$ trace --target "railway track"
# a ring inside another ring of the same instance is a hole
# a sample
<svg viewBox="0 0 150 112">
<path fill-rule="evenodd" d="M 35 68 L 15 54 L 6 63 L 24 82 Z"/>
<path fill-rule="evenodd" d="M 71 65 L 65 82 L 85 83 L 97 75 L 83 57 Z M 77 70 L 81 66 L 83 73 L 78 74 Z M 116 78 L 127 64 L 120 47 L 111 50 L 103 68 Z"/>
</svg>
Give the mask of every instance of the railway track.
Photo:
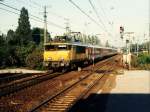
<svg viewBox="0 0 150 112">
<path fill-rule="evenodd" d="M 28 76 L 24 76 L 28 74 L 19 74 L 12 76 L 11 76 L 4 78 L 3 83 L 4 81 L 9 82 L 5 84 L 1 84 L 0 87 L 0 97 L 5 96 L 12 93 L 16 92 L 20 90 L 28 87 L 39 83 L 55 77 L 59 75 L 61 75 L 61 73 L 47 73 L 43 74 L 33 74 L 35 75 L 29 74 Z M 8 79 L 11 77 L 13 79 Z"/>
<path fill-rule="evenodd" d="M 8 73 L 10 74 L 6 73 L 8 74 L 4 73 L 6 74 L 1 74 L 0 77 L 0 85 L 12 82 L 13 81 L 21 79 L 28 77 L 30 77 L 38 74 L 32 73 L 15 73 L 17 74 L 13 73 Z M 41 75 L 39 72 L 38 75 Z"/>
<path fill-rule="evenodd" d="M 5 96 L 11 94 L 20 90 L 34 85 L 47 80 L 53 78 L 62 74 L 64 73 L 60 73 L 56 72 L 57 73 L 48 73 L 42 74 L 44 73 L 36 74 L 20 74 L 22 73 L 15 74 L 11 74 L 13 75 L 7 74 L 6 76 L 2 74 L 0 75 L 3 77 L 0 77 L 0 97 Z M 105 62 L 106 60 L 102 61 Z M 108 60 L 110 59 L 106 59 Z"/>
<path fill-rule="evenodd" d="M 93 72 L 88 72 L 86 76 L 79 79 L 78 81 L 71 85 L 63 89 L 57 93 L 47 99 L 38 105 L 33 108 L 30 112 L 52 112 L 57 111 L 62 112 L 67 111 L 81 98 L 93 87 L 94 87 L 95 84 L 99 82 L 102 77 L 106 74 L 108 74 L 108 72 L 113 70 L 113 66 L 116 64 L 115 60 L 112 59 L 114 58 L 111 58 L 104 61 L 102 62 L 105 63 L 105 66 L 102 66 L 100 69 L 98 64 L 94 70 L 94 75 Z M 104 73 L 99 74 L 95 72 L 99 71 L 97 72 L 101 71 Z M 113 60 L 114 62 L 110 61 Z M 108 66 L 109 64 L 109 68 Z M 111 64 L 112 63 L 114 64 Z"/>
</svg>

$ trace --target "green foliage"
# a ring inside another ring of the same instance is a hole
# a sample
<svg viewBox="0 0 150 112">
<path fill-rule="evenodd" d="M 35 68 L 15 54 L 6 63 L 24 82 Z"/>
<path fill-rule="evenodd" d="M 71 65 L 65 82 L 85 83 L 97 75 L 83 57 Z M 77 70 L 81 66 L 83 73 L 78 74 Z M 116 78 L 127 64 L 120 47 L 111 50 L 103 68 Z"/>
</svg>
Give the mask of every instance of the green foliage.
<svg viewBox="0 0 150 112">
<path fill-rule="evenodd" d="M 33 28 L 32 31 L 32 37 L 34 42 L 35 42 L 38 46 L 41 40 L 41 35 L 40 28 Z"/>
<path fill-rule="evenodd" d="M 25 66 L 25 61 L 27 57 L 30 53 L 32 53 L 35 48 L 35 43 L 34 42 L 30 42 L 27 46 L 20 46 L 22 47 L 18 46 L 16 48 L 16 52 L 15 53 L 19 60 L 18 61 L 18 65 L 21 66 Z"/>
<path fill-rule="evenodd" d="M 19 18 L 18 22 L 18 26 L 16 30 L 16 35 L 17 43 L 22 46 L 27 44 L 28 42 L 32 40 L 31 33 L 30 25 L 28 13 L 27 9 L 24 8 L 24 6 L 21 10 L 20 18 Z"/>
<path fill-rule="evenodd" d="M 42 69 L 43 62 L 42 64 L 43 60 L 43 53 L 41 49 L 35 49 L 34 51 L 27 56 L 26 61 L 26 65 L 31 68 L 40 69 Z"/>
<path fill-rule="evenodd" d="M 8 46 L 7 42 L 2 35 L 1 37 L 0 35 L 0 68 L 1 68 L 12 65 L 17 61 L 13 58 L 15 57 L 14 52 L 15 50 L 13 46 Z"/>
<path fill-rule="evenodd" d="M 15 32 L 14 31 L 10 29 L 9 31 L 8 29 L 6 40 L 9 45 L 16 45 L 16 43 Z"/>
<path fill-rule="evenodd" d="M 0 36 L 0 66 L 3 66 L 4 64 L 6 54 L 6 50 L 5 52 L 4 48 L 6 44 L 3 36 Z"/>
<path fill-rule="evenodd" d="M 139 53 L 138 59 L 138 63 L 141 64 L 150 64 L 150 55 L 148 54 L 141 53 L 140 55 Z"/>
<path fill-rule="evenodd" d="M 150 70 L 150 55 L 146 53 L 140 53 L 138 57 L 136 56 L 132 56 L 132 60 L 131 64 L 132 66 L 137 68 L 142 69 Z"/>
<path fill-rule="evenodd" d="M 1 36 L 0 37 L 0 68 L 11 67 L 13 66 L 18 67 L 23 67 L 38 68 L 38 69 L 42 68 L 43 56 L 42 57 L 43 51 L 43 34 L 44 30 L 40 28 L 33 28 L 31 31 L 30 27 L 30 23 L 29 20 L 28 11 L 23 7 L 21 10 L 20 18 L 19 18 L 18 22 L 18 26 L 16 30 L 17 31 L 14 31 L 10 29 L 7 33 L 6 39 L 3 35 Z M 34 34 L 38 34 L 39 35 L 34 35 Z"/>
</svg>

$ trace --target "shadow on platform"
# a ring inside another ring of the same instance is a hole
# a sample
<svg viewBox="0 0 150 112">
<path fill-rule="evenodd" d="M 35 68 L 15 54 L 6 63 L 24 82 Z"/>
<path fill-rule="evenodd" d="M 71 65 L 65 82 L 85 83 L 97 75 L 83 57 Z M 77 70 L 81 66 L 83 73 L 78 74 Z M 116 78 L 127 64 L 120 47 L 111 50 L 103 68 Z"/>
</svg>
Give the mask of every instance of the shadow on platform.
<svg viewBox="0 0 150 112">
<path fill-rule="evenodd" d="M 88 98 L 84 99 L 82 99 L 75 104 L 71 109 L 69 112 L 150 112 L 150 94 L 90 94 Z"/>
</svg>

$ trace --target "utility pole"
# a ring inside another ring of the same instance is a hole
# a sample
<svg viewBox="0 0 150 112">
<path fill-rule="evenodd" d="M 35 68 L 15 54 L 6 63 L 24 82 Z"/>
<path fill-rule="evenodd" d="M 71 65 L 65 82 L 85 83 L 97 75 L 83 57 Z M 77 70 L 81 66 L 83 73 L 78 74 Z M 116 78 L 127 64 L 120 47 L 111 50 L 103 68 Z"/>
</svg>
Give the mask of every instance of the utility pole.
<svg viewBox="0 0 150 112">
<path fill-rule="evenodd" d="M 148 8 L 149 6 L 148 10 L 149 8 L 148 14 L 149 12 L 149 20 L 148 18 L 149 22 L 149 39 L 148 46 L 149 44 L 148 51 L 149 55 L 150 53 L 150 0 L 147 1 L 149 1 L 148 5 L 149 3 Z"/>
<path fill-rule="evenodd" d="M 69 35 L 71 31 L 70 30 L 69 23 L 69 19 L 65 18 L 66 22 L 65 25 L 66 23 L 66 29 L 65 27 L 66 31 L 66 34 Z"/>
<path fill-rule="evenodd" d="M 44 45 L 47 41 L 47 15 L 46 6 L 44 6 Z"/>
<path fill-rule="evenodd" d="M 137 45 L 136 43 L 137 47 L 137 55 L 138 57 L 139 48 L 138 43 L 138 39 L 137 41 Z"/>
</svg>

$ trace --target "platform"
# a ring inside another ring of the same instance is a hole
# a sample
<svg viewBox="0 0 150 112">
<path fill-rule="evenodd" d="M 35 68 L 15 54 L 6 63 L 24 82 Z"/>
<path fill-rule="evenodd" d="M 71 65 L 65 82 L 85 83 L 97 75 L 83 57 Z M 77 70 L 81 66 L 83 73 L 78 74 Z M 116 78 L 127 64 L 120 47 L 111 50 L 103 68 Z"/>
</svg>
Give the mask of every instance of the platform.
<svg viewBox="0 0 150 112">
<path fill-rule="evenodd" d="M 0 74 L 7 73 L 45 73 L 46 71 L 32 70 L 24 69 L 18 68 L 16 69 L 2 69 L 0 70 Z"/>
<path fill-rule="evenodd" d="M 139 71 L 124 71 L 124 74 L 120 75 L 117 75 L 114 81 L 107 86 L 103 91 L 101 89 L 97 94 L 94 99 L 96 98 L 96 104 L 93 104 L 96 106 L 92 109 L 96 110 L 94 112 L 98 111 L 105 112 L 150 112 L 150 75 L 150 71 L 143 71 L 137 70 Z M 109 88 L 109 93 L 107 90 L 106 88 Z M 99 109 L 98 107 L 99 104 Z"/>
<path fill-rule="evenodd" d="M 137 94 L 142 93 L 150 93 L 150 71 L 139 70 L 137 71 L 125 71 L 124 74 L 120 75 L 119 74 L 116 78 L 116 86 L 112 89 L 110 93 L 139 93 Z"/>
</svg>

